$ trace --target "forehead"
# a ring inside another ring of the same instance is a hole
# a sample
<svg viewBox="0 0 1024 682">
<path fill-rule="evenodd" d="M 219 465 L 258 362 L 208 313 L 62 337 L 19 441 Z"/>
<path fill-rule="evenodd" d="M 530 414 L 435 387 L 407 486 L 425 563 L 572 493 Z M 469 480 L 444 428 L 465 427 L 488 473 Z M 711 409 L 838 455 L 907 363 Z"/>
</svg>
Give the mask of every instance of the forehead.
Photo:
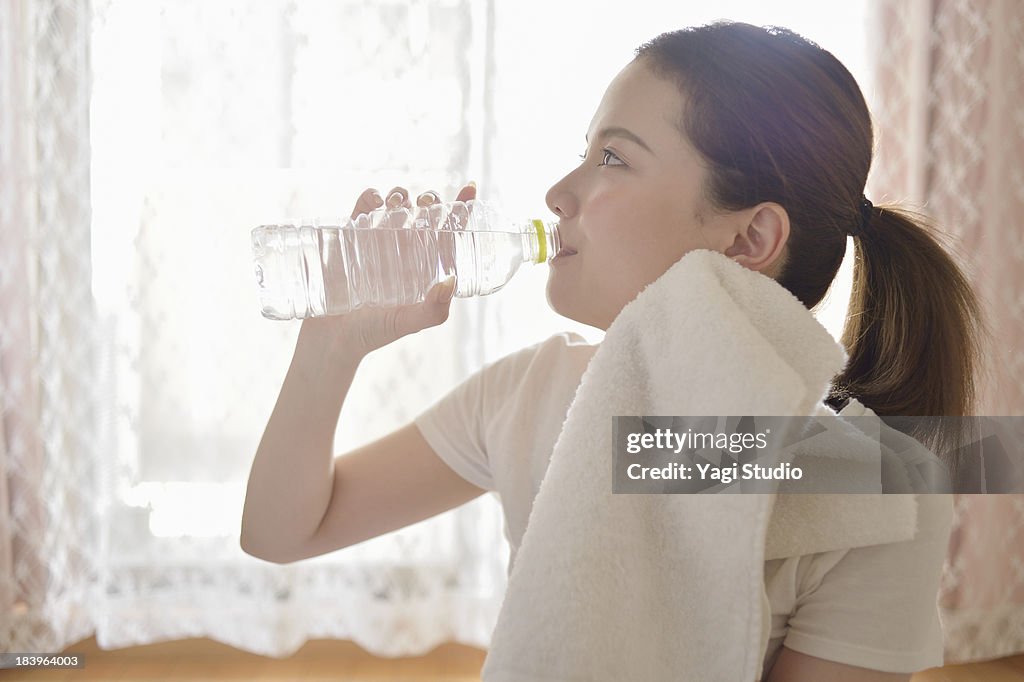
<svg viewBox="0 0 1024 682">
<path fill-rule="evenodd" d="M 621 70 L 608 86 L 591 122 L 588 134 L 591 138 L 601 129 L 611 126 L 620 126 L 629 129 L 647 142 L 657 154 L 658 149 L 675 149 L 683 141 L 675 125 L 681 113 L 682 97 L 675 84 L 657 76 L 641 62 L 634 61 Z"/>
</svg>

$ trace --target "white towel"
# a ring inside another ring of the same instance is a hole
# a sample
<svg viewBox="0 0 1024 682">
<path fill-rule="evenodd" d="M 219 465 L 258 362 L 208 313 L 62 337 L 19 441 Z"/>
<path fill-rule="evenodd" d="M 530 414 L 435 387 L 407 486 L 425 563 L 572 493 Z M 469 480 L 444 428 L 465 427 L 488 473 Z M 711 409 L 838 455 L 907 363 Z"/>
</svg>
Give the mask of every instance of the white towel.
<svg viewBox="0 0 1024 682">
<path fill-rule="evenodd" d="M 612 323 L 583 376 L 537 494 L 482 671 L 484 682 L 607 680 L 730 682 L 754 680 L 760 673 L 768 641 L 769 605 L 762 578 L 765 559 L 911 538 L 916 526 L 916 501 L 912 495 L 612 494 L 612 415 L 817 415 L 832 378 L 845 364 L 847 354 L 799 301 L 770 277 L 748 270 L 718 252 L 698 250 L 688 253 L 626 306 Z"/>
</svg>

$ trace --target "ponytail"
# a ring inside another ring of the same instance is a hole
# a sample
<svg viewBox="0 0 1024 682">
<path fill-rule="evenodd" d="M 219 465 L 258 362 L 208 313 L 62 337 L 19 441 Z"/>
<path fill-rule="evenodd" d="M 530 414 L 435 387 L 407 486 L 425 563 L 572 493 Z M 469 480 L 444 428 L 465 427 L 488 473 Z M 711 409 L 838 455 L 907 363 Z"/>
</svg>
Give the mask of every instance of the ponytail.
<svg viewBox="0 0 1024 682">
<path fill-rule="evenodd" d="M 921 215 L 891 207 L 874 207 L 863 234 L 854 239 L 855 257 L 852 291 L 842 339 L 850 361 L 833 382 L 835 393 L 853 395 L 880 416 L 974 416 L 976 409 L 978 373 L 982 370 L 982 344 L 987 335 L 981 306 L 965 274 L 951 256 L 953 249 L 939 240 L 943 234 Z M 952 445 L 959 437 L 947 425 L 972 420 L 936 420 L 947 427 L 940 433 L 910 434 L 940 448 Z"/>
</svg>

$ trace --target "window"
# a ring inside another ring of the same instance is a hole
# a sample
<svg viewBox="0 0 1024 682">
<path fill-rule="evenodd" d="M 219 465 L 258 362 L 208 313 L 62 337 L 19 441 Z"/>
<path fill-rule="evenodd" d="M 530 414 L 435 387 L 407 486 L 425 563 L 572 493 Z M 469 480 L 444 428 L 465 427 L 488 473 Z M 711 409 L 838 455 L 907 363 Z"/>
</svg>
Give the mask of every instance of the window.
<svg viewBox="0 0 1024 682">
<path fill-rule="evenodd" d="M 414 192 L 432 188 L 450 196 L 464 180 L 477 179 L 483 195 L 530 215 L 549 216 L 543 194 L 571 165 L 603 89 L 640 43 L 663 31 L 724 17 L 792 28 L 834 52 L 870 92 L 863 54 L 863 0 L 831 5 L 802 2 L 716 2 L 711 7 L 644 0 L 638 3 L 438 0 L 207 3 L 196 0 L 96 0 L 93 4 L 92 199 L 93 288 L 107 335 L 106 383 L 115 405 L 108 442 L 117 464 L 118 497 L 125 541 L 135 538 L 225 538 L 237 533 L 248 468 L 289 362 L 299 324 L 270 322 L 258 313 L 248 240 L 251 227 L 283 218 L 348 213 L 361 189 L 407 183 Z M 401 425 L 483 363 L 566 328 L 597 342 L 601 333 L 556 316 L 544 302 L 545 267 L 536 267 L 490 298 L 456 302 L 450 322 L 380 350 L 363 364 L 342 413 L 335 450 L 345 451 Z M 849 265 L 820 319 L 838 337 L 849 291 Z"/>
</svg>

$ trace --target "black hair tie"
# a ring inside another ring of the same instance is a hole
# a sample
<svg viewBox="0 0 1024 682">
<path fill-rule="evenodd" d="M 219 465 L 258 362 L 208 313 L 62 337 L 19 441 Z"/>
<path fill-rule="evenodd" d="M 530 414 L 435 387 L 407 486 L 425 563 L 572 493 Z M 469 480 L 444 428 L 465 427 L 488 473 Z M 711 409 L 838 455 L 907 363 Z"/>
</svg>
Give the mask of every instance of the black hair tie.
<svg viewBox="0 0 1024 682">
<path fill-rule="evenodd" d="M 854 237 L 862 238 L 866 235 L 873 215 L 874 207 L 872 203 L 866 197 L 862 196 L 859 206 L 860 219 L 853 229 L 847 233 Z"/>
</svg>

